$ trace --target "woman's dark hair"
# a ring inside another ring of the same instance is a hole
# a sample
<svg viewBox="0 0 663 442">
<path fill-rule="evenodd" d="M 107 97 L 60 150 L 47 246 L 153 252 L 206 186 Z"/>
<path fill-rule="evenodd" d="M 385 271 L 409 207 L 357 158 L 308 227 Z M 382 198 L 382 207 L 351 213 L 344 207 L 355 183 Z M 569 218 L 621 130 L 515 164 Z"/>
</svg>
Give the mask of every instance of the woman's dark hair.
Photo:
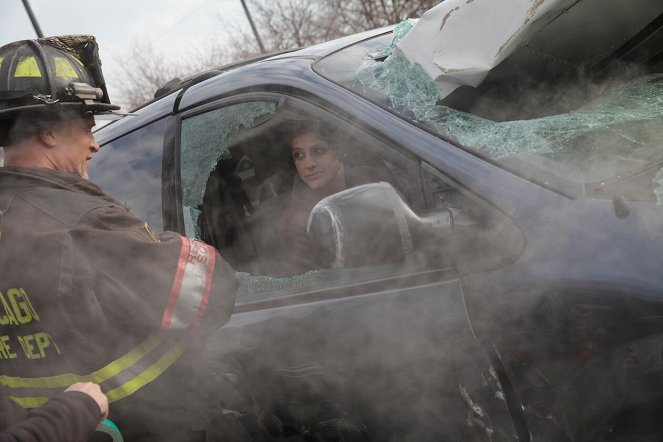
<svg viewBox="0 0 663 442">
<path fill-rule="evenodd" d="M 331 148 L 340 159 L 344 150 L 344 142 L 339 142 L 341 135 L 338 130 L 331 128 L 329 125 L 317 120 L 298 120 L 290 126 L 288 134 L 288 141 L 290 146 L 293 139 L 296 137 L 306 133 L 312 133 L 317 135 L 320 139 L 328 142 Z"/>
<path fill-rule="evenodd" d="M 289 140 L 290 142 L 296 137 L 305 133 L 313 133 L 318 135 L 322 139 L 326 141 L 332 141 L 334 131 L 327 125 L 317 120 L 299 120 L 291 125 L 289 132 Z"/>
</svg>

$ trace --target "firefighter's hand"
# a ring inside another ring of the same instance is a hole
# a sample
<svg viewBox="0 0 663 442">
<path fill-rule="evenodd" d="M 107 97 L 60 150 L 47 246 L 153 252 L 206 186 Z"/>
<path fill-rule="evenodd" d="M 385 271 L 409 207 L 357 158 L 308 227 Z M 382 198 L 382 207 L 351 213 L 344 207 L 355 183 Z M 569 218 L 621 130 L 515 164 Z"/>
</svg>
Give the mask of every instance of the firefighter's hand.
<svg viewBox="0 0 663 442">
<path fill-rule="evenodd" d="M 98 405 L 100 409 L 101 413 L 101 420 L 105 419 L 108 415 L 109 409 L 109 404 L 108 399 L 101 389 L 100 385 L 90 382 L 79 382 L 72 385 L 65 390 L 67 392 L 71 391 L 75 391 L 80 392 L 86 394 L 92 398 Z"/>
</svg>

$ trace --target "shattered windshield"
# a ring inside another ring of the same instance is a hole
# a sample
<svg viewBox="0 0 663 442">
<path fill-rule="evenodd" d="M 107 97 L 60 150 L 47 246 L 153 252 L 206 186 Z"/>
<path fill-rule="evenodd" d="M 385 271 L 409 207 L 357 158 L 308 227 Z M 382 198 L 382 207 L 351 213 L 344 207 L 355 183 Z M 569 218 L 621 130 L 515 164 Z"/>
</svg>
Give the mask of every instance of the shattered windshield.
<svg viewBox="0 0 663 442">
<path fill-rule="evenodd" d="M 396 45 L 415 24 L 409 19 L 397 26 L 393 33 L 362 42 L 331 55 L 317 63 L 316 70 L 322 75 L 420 125 L 435 134 L 523 176 L 573 196 L 613 197 L 619 195 L 636 200 L 656 200 L 663 205 L 663 151 L 660 144 L 663 119 L 663 73 L 644 72 L 615 81 L 604 82 L 600 87 L 584 85 L 582 98 L 559 112 L 570 95 L 570 87 L 563 91 L 547 91 L 546 100 L 559 100 L 553 106 L 540 100 L 532 111 L 508 114 L 505 104 L 495 99 L 479 101 L 469 109 L 456 105 L 452 99 L 440 100 L 437 86 L 419 65 L 409 63 L 399 52 Z M 464 103 L 470 101 L 467 86 L 463 92 Z"/>
</svg>

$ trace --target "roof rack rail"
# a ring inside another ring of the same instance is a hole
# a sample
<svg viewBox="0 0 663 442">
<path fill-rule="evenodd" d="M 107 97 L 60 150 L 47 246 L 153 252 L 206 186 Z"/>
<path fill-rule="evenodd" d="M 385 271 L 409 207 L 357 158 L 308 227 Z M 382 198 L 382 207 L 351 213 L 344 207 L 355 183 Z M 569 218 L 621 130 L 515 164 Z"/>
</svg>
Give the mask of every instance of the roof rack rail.
<svg viewBox="0 0 663 442">
<path fill-rule="evenodd" d="M 292 49 L 280 50 L 264 54 L 261 54 L 241 60 L 229 63 L 220 67 L 199 73 L 185 79 L 175 78 L 169 81 L 158 89 L 154 95 L 154 99 L 157 99 L 181 88 L 186 88 L 226 71 L 274 56 L 294 51 L 297 49 L 296 48 Z"/>
<path fill-rule="evenodd" d="M 214 69 L 212 70 L 206 71 L 184 79 L 181 79 L 177 77 L 171 80 L 159 88 L 154 94 L 154 99 L 157 99 L 181 88 L 186 88 L 218 75 L 223 71 Z"/>
</svg>

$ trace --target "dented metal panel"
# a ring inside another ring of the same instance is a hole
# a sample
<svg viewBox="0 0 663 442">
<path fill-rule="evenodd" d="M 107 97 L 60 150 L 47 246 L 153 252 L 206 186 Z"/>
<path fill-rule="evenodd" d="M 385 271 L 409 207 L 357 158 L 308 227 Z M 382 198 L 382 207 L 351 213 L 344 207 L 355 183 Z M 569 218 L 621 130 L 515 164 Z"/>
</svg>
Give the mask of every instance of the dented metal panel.
<svg viewBox="0 0 663 442">
<path fill-rule="evenodd" d="M 447 0 L 425 13 L 416 25 L 396 47 L 410 62 L 419 64 L 430 77 L 435 80 L 440 91 L 440 98 L 445 97 L 461 85 L 478 86 L 484 79 L 489 71 L 496 66 L 524 42 L 531 35 L 540 29 L 554 17 L 560 14 L 578 0 L 505 0 L 497 2 L 493 0 Z"/>
</svg>

